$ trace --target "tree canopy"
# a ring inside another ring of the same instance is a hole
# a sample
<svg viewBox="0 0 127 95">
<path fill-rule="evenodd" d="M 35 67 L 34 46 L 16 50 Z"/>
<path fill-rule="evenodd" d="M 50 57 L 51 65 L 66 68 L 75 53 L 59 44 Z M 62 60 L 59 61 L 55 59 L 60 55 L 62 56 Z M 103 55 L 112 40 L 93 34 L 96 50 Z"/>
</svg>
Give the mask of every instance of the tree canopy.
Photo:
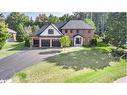
<svg viewBox="0 0 127 95">
<path fill-rule="evenodd" d="M 7 26 L 4 21 L 0 21 L 0 49 L 2 49 L 2 48 L 6 42 L 6 41 L 9 36 L 8 30 Z"/>
<path fill-rule="evenodd" d="M 11 14 L 7 17 L 6 22 L 8 23 L 8 27 L 16 31 L 19 31 L 17 29 L 19 24 L 22 24 L 23 26 L 23 27 L 28 25 L 29 21 L 29 17 L 24 15 L 23 13 L 17 12 L 14 12 L 10 13 Z"/>
<path fill-rule="evenodd" d="M 116 46 L 121 45 L 126 43 L 126 36 L 127 38 L 126 32 L 127 34 L 126 29 L 126 21 L 127 21 L 126 17 L 126 13 L 120 12 L 122 13 L 115 12 L 117 13 L 111 13 L 110 12 L 109 17 L 107 21 L 107 30 L 106 35 L 110 40 L 111 44 L 115 45 Z"/>
<path fill-rule="evenodd" d="M 83 21 L 86 21 L 84 22 L 92 26 L 95 31 L 96 29 L 96 27 L 94 22 L 90 19 L 87 18 Z"/>
</svg>

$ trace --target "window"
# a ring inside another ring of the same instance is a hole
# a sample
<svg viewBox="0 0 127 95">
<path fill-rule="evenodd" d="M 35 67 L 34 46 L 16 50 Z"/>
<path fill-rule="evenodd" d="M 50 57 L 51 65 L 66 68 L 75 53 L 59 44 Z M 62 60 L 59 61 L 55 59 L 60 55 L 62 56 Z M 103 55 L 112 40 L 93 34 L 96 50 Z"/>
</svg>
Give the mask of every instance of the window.
<svg viewBox="0 0 127 95">
<path fill-rule="evenodd" d="M 76 32 L 79 33 L 78 29 Z"/>
<path fill-rule="evenodd" d="M 90 29 L 88 32 L 89 33 L 91 33 Z"/>
<path fill-rule="evenodd" d="M 49 29 L 48 32 L 48 34 L 54 34 L 54 30 L 53 29 Z"/>
<path fill-rule="evenodd" d="M 65 34 L 66 33 L 69 31 L 65 30 Z"/>
<path fill-rule="evenodd" d="M 72 33 L 72 30 L 70 30 L 70 33 Z"/>
</svg>

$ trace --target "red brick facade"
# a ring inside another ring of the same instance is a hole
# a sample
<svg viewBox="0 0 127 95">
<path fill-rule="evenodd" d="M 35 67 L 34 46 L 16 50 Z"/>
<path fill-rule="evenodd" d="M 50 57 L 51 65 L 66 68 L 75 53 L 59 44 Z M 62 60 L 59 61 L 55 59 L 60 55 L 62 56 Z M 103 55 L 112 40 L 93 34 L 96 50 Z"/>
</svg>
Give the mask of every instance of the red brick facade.
<svg viewBox="0 0 127 95">
<path fill-rule="evenodd" d="M 76 30 L 72 29 L 74 30 L 70 29 L 66 29 L 68 30 L 62 30 L 62 33 L 65 35 L 71 36 L 70 37 L 72 40 L 73 42 L 73 37 L 77 34 L 81 35 L 83 38 L 83 44 L 86 45 L 84 44 L 89 44 L 90 40 L 93 38 L 94 34 L 94 30 L 86 30 L 74 29 Z"/>
</svg>

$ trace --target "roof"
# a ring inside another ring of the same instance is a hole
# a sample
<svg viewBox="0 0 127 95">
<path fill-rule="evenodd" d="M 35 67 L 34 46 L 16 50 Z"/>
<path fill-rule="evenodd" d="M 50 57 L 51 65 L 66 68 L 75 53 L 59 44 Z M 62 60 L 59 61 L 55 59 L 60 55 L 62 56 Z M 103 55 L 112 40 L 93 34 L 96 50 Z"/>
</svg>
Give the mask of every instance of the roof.
<svg viewBox="0 0 127 95">
<path fill-rule="evenodd" d="M 33 34 L 32 34 L 33 36 L 39 36 L 49 25 L 52 25 L 55 29 L 57 28 L 58 30 L 60 30 L 62 26 L 63 27 L 67 22 L 60 22 L 55 24 L 48 23 L 48 24 L 42 26 L 37 32 L 33 32 Z M 56 26 L 54 27 L 54 26 Z M 55 27 L 57 27 L 55 28 Z"/>
<path fill-rule="evenodd" d="M 82 20 L 70 20 L 69 22 L 64 25 L 61 29 L 93 29 L 91 25 L 87 24 Z"/>
<path fill-rule="evenodd" d="M 45 24 L 47 25 L 43 25 L 37 32 L 33 32 L 32 35 L 34 36 L 38 36 L 51 24 Z"/>
<path fill-rule="evenodd" d="M 13 30 L 8 28 L 8 32 L 14 34 L 18 33 L 17 32 Z"/>
<path fill-rule="evenodd" d="M 67 22 L 59 22 L 54 25 L 60 30 Z"/>
</svg>

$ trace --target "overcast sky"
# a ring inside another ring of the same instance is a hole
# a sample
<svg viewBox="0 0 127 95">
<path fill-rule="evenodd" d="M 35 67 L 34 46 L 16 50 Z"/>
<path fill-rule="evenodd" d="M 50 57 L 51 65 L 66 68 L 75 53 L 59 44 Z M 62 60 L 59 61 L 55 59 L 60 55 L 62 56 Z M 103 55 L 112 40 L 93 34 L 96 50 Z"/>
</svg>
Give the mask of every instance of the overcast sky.
<svg viewBox="0 0 127 95">
<path fill-rule="evenodd" d="M 65 14 L 67 14 L 67 12 L 24 12 L 24 14 L 30 17 L 32 17 L 33 20 L 35 20 L 36 16 L 41 13 L 45 13 L 48 17 L 51 13 L 52 14 L 55 16 L 58 16 L 59 17 Z M 3 12 L 4 16 L 7 17 L 10 13 L 11 12 Z M 69 14 L 72 14 L 70 11 Z"/>
</svg>

